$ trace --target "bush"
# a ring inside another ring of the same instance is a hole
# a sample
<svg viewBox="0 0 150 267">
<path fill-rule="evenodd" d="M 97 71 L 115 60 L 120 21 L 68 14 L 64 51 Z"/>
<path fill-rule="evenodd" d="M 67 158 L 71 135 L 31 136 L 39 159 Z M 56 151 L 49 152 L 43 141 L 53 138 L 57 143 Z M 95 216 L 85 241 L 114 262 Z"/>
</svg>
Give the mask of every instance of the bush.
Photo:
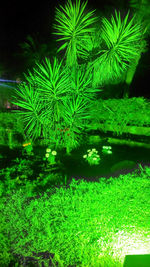
<svg viewBox="0 0 150 267">
<path fill-rule="evenodd" d="M 3 145 L 8 145 L 13 147 L 18 146 L 20 146 L 20 142 L 24 142 L 22 141 L 26 138 L 24 133 L 22 120 L 19 119 L 16 115 L 9 112 L 0 112 L 0 144 Z"/>
</svg>

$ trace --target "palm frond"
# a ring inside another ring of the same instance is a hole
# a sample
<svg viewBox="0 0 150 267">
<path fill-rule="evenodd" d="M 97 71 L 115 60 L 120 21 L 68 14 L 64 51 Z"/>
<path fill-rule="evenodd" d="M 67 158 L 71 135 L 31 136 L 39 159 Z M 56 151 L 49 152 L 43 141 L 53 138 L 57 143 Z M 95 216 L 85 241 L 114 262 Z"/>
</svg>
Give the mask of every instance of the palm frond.
<svg viewBox="0 0 150 267">
<path fill-rule="evenodd" d="M 72 149 L 77 147 L 80 143 L 82 139 L 82 135 L 81 134 L 84 130 L 86 126 L 88 123 L 88 121 L 91 117 L 89 113 L 89 109 L 91 108 L 93 101 L 92 103 L 82 97 L 78 95 L 79 96 L 71 96 L 73 97 L 64 102 L 64 106 L 62 116 L 63 116 L 64 124 L 66 128 L 69 128 L 69 132 L 67 132 L 63 138 L 63 140 L 64 144 L 67 149 L 67 151 L 71 151 Z"/>
<path fill-rule="evenodd" d="M 103 21 L 102 32 L 102 37 L 106 43 L 107 46 L 109 50 L 115 50 L 115 53 L 117 53 L 119 57 L 125 61 L 129 61 L 130 62 L 134 57 L 134 56 L 138 55 L 138 50 L 140 45 L 139 42 L 141 41 L 142 35 L 142 30 L 141 25 L 137 23 L 135 25 L 134 22 L 135 15 L 127 24 L 127 22 L 129 15 L 129 11 L 123 21 L 121 21 L 120 15 L 120 11 L 118 15 L 115 9 L 115 11 L 116 19 L 116 23 L 114 18 L 113 15 L 111 19 L 111 23 L 105 18 L 103 18 L 102 23 Z"/>
<path fill-rule="evenodd" d="M 28 136 L 32 138 L 35 138 L 41 135 L 42 131 L 42 126 L 43 122 L 40 117 L 41 113 L 43 109 L 42 100 L 41 102 L 41 97 L 39 97 L 39 93 L 33 89 L 31 85 L 28 85 L 24 83 L 19 86 L 19 90 L 16 90 L 16 95 L 14 96 L 14 100 L 12 100 L 12 103 L 16 105 L 22 109 L 23 110 L 19 110 L 15 111 L 21 118 L 25 126 L 25 130 L 26 130 Z"/>
<path fill-rule="evenodd" d="M 95 22 L 97 21 L 97 17 L 93 17 L 94 13 L 94 11 L 89 12 L 85 14 L 85 9 L 87 4 L 87 0 L 86 2 L 81 4 L 79 0 L 77 0 L 75 4 L 72 4 L 71 0 L 68 0 L 67 4 L 63 8 L 60 4 L 60 9 L 56 9 L 55 21 L 58 23 L 53 25 L 54 29 L 57 30 L 53 33 L 62 37 L 57 40 L 58 41 L 65 41 L 65 45 L 64 43 L 59 49 L 59 51 L 64 50 L 62 49 L 67 48 L 66 52 L 67 60 L 67 64 L 69 65 L 74 64 L 77 58 L 80 54 L 82 50 L 81 39 L 82 39 L 84 34 L 87 36 L 87 35 L 93 31 L 94 31 L 94 28 L 90 26 Z"/>
<path fill-rule="evenodd" d="M 49 59 L 45 58 L 45 62 L 42 64 L 40 64 L 36 63 L 36 67 L 34 69 L 34 82 L 40 92 L 45 94 L 47 98 L 47 96 L 52 98 L 56 97 L 61 96 L 66 93 L 70 90 L 70 86 L 69 75 L 65 67 L 63 70 L 62 65 L 62 60 L 59 64 L 57 58 L 54 58 L 53 67 Z M 30 82 L 32 77 L 29 73 L 29 78 L 26 79 Z"/>
<path fill-rule="evenodd" d="M 94 31 L 87 35 L 89 36 L 83 36 L 83 37 L 81 41 L 79 49 L 78 47 L 79 53 L 81 58 L 89 62 L 90 60 L 91 62 L 93 58 L 96 57 L 97 52 L 101 49 L 102 41 L 100 28 L 95 28 L 95 31 Z"/>
<path fill-rule="evenodd" d="M 64 121 L 67 126 L 74 128 L 77 130 L 79 128 L 84 128 L 85 123 L 84 125 L 85 120 L 89 119 L 90 117 L 89 113 L 89 109 L 91 106 L 91 102 L 90 102 L 86 99 L 80 96 L 74 96 L 69 100 L 64 102 L 63 105 L 64 105 L 63 114 Z"/>
<path fill-rule="evenodd" d="M 88 71 L 86 65 L 82 64 L 84 65 L 78 66 L 78 67 L 76 71 L 76 76 L 72 78 L 72 85 L 73 93 L 74 95 L 78 95 L 84 97 L 85 99 L 90 101 L 91 100 L 95 99 L 96 95 L 96 93 L 101 91 L 101 89 L 92 87 L 92 83 L 93 75 L 91 71 Z"/>
<path fill-rule="evenodd" d="M 105 43 L 107 48 L 99 51 L 97 54 L 97 59 L 93 63 L 95 74 L 95 82 L 99 80 L 99 82 L 104 83 L 107 81 L 115 79 L 120 77 L 124 71 L 126 71 L 129 65 L 133 58 L 139 55 L 141 47 L 142 37 L 142 28 L 140 24 L 134 22 L 135 15 L 128 23 L 129 11 L 124 19 L 125 20 L 121 20 L 120 11 L 117 15 L 117 11 L 115 9 L 115 13 L 116 19 L 112 16 L 110 22 L 105 18 L 102 19 L 102 32 L 101 36 Z"/>
</svg>

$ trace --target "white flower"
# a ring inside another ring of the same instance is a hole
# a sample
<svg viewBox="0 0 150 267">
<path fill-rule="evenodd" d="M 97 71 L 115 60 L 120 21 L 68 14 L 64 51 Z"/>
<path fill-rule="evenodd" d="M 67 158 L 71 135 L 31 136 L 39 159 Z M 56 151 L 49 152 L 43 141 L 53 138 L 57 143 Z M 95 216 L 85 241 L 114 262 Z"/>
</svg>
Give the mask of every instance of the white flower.
<svg viewBox="0 0 150 267">
<path fill-rule="evenodd" d="M 96 152 L 96 149 L 94 148 L 91 150 L 94 152 Z"/>
<path fill-rule="evenodd" d="M 48 158 L 49 156 L 48 152 L 47 154 L 46 152 L 45 157 Z"/>
<path fill-rule="evenodd" d="M 90 152 L 92 150 L 88 149 L 87 152 Z"/>
<path fill-rule="evenodd" d="M 111 154 L 112 154 L 112 151 L 109 151 L 106 153 Z"/>
<path fill-rule="evenodd" d="M 98 159 L 94 157 L 93 160 L 97 160 Z"/>
<path fill-rule="evenodd" d="M 48 148 L 47 147 L 46 152 L 51 152 L 51 149 Z"/>
<path fill-rule="evenodd" d="M 87 158 L 87 155 L 83 155 L 83 158 Z"/>
<path fill-rule="evenodd" d="M 89 158 L 92 154 L 92 152 L 91 152 L 88 154 Z"/>
<path fill-rule="evenodd" d="M 57 155 L 57 152 L 55 151 L 50 152 L 53 154 L 51 155 Z"/>
</svg>

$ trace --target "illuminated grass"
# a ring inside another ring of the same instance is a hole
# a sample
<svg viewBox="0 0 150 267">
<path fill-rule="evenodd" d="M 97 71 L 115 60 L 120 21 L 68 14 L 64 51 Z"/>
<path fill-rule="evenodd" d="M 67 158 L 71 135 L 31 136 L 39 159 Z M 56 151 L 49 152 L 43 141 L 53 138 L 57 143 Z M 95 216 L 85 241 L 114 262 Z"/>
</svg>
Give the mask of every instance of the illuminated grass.
<svg viewBox="0 0 150 267">
<path fill-rule="evenodd" d="M 55 254 L 55 260 L 59 262 L 59 266 L 67 266 L 71 265 L 82 266 L 122 266 L 125 254 L 150 254 L 150 215 L 149 211 L 150 203 L 150 182 L 149 178 L 150 170 L 147 166 L 140 174 L 133 173 L 123 176 L 122 174 L 118 179 L 112 178 L 108 180 L 102 179 L 98 182 L 77 181 L 73 180 L 69 188 L 57 188 L 56 193 L 51 195 L 49 190 L 38 198 L 30 200 L 25 191 L 19 190 L 7 198 L 2 198 L 1 206 L 2 220 L 0 224 L 2 231 L 0 246 L 3 252 L 1 255 L 1 267 L 5 257 L 9 262 L 9 245 L 13 253 L 19 253 L 25 256 L 32 256 L 32 252 L 48 251 Z"/>
</svg>

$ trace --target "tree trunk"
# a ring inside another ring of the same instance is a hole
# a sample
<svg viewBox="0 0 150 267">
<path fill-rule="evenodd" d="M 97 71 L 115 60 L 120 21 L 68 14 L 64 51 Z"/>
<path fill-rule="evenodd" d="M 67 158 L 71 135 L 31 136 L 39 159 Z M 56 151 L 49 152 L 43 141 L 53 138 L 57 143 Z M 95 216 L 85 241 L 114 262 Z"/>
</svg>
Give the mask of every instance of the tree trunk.
<svg viewBox="0 0 150 267">
<path fill-rule="evenodd" d="M 125 99 L 129 98 L 130 94 L 130 89 L 131 91 L 130 84 L 124 83 L 123 86 L 123 99 Z"/>
<path fill-rule="evenodd" d="M 130 93 L 130 86 L 131 84 L 136 71 L 137 66 L 141 57 L 141 53 L 139 53 L 139 54 L 135 59 L 134 58 L 130 64 L 126 74 L 125 81 L 125 85 L 123 94 L 123 98 L 128 98 Z"/>
</svg>

